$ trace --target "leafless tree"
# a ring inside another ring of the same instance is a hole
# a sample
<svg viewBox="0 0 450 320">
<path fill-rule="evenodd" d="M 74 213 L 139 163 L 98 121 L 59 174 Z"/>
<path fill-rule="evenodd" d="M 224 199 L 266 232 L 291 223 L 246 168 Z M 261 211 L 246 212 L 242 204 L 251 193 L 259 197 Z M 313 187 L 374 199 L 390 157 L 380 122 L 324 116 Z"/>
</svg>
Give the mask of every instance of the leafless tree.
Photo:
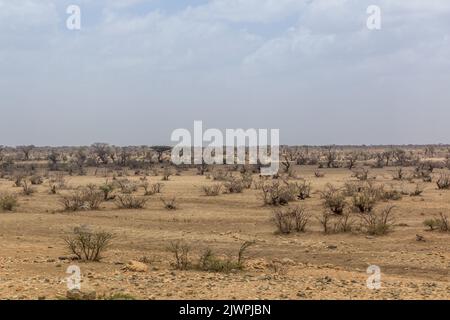
<svg viewBox="0 0 450 320">
<path fill-rule="evenodd" d="M 425 151 L 425 155 L 431 157 L 433 157 L 434 156 L 436 151 L 435 152 L 435 147 L 431 145 L 427 146 L 426 145 Z"/>
<path fill-rule="evenodd" d="M 336 151 L 335 151 L 333 146 L 328 146 L 327 145 L 325 154 L 327 162 L 327 168 L 331 168 L 335 167 L 335 163 L 337 156 Z"/>
<path fill-rule="evenodd" d="M 406 150 L 400 149 L 397 149 L 393 150 L 393 156 L 396 161 L 398 165 L 403 166 L 405 163 L 407 159 L 407 155 L 405 151 Z"/>
<path fill-rule="evenodd" d="M 347 155 L 348 166 L 347 166 L 349 170 L 352 170 L 354 167 L 359 157 L 359 154 L 356 152 L 352 152 Z"/>
<path fill-rule="evenodd" d="M 126 166 L 127 162 L 128 163 L 132 156 L 132 151 L 125 147 L 121 147 L 123 148 L 120 148 L 119 153 L 118 160 L 119 158 L 119 164 L 122 166 Z"/>
<path fill-rule="evenodd" d="M 157 158 L 159 163 L 162 163 L 163 161 L 163 157 L 165 152 L 172 150 L 172 147 L 168 146 L 152 146 L 151 149 L 157 153 Z"/>
<path fill-rule="evenodd" d="M 283 167 L 283 169 L 285 173 L 289 173 L 289 172 L 291 168 L 291 163 L 288 156 L 286 155 L 284 155 L 284 159 L 281 163 Z"/>
<path fill-rule="evenodd" d="M 391 150 L 389 150 L 382 153 L 383 158 L 384 156 L 385 161 L 385 165 L 388 166 L 390 165 L 390 162 L 393 156 L 393 151 Z"/>
</svg>

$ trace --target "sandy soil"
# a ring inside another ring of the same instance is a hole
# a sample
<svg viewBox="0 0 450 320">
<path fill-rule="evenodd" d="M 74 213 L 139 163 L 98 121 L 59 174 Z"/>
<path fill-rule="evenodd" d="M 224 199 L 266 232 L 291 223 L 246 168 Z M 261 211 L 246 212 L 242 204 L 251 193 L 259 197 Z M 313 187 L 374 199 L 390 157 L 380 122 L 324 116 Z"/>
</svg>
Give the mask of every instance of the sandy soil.
<svg viewBox="0 0 450 320">
<path fill-rule="evenodd" d="M 358 234 L 324 235 L 316 218 L 312 218 L 305 234 L 277 235 L 270 220 L 271 208 L 263 205 L 259 191 L 251 189 L 239 194 L 223 194 L 216 197 L 205 197 L 199 186 L 214 183 L 203 176 L 196 176 L 193 171 L 170 177 L 164 184 L 163 197 L 177 196 L 179 210 L 166 211 L 157 195 L 151 197 L 144 210 L 117 210 L 113 202 L 103 203 L 101 210 L 70 213 L 62 212 L 58 195 L 49 195 L 47 183 L 37 187 L 37 192 L 30 196 L 19 195 L 20 206 L 12 213 L 0 212 L 0 299 L 53 299 L 67 295 L 66 272 L 69 265 L 78 265 L 82 273 L 82 291 L 96 291 L 97 296 L 121 293 L 140 299 L 450 299 L 450 233 L 426 232 L 422 222 L 441 213 L 450 214 L 450 191 L 437 190 L 435 183 L 427 183 L 421 197 L 404 196 L 402 200 L 392 202 L 395 206 L 396 227 L 386 236 L 375 237 Z M 246 270 L 229 273 L 214 273 L 198 271 L 177 271 L 170 266 L 174 258 L 166 249 L 170 241 L 182 239 L 191 244 L 193 260 L 208 246 L 220 254 L 235 254 L 244 240 L 256 240 L 256 244 L 249 249 Z M 62 237 L 78 225 L 87 225 L 114 233 L 116 238 L 101 262 L 91 263 L 67 260 L 69 254 Z M 297 174 L 312 182 L 312 198 L 298 202 L 316 217 L 323 211 L 318 191 L 330 182 L 338 186 L 351 179 L 351 171 L 344 169 L 324 169 L 325 178 L 315 178 L 313 167 L 296 167 Z M 372 169 L 371 174 L 376 176 L 377 183 L 394 184 L 413 189 L 414 184 L 392 181 L 391 169 Z M 368 276 L 366 269 L 371 265 L 380 266 L 382 286 L 379 290 L 368 289 L 366 283 Z M 70 186 L 104 183 L 105 177 L 84 176 L 66 178 Z M 131 260 L 141 260 L 144 256 L 148 267 L 146 272 L 123 271 L 124 264 Z M 12 182 L 2 179 L 0 183 L 0 191 L 20 192 L 19 188 L 12 188 Z M 160 181 L 162 177 L 149 177 L 150 182 Z M 417 234 L 422 235 L 426 241 L 416 241 Z"/>
</svg>

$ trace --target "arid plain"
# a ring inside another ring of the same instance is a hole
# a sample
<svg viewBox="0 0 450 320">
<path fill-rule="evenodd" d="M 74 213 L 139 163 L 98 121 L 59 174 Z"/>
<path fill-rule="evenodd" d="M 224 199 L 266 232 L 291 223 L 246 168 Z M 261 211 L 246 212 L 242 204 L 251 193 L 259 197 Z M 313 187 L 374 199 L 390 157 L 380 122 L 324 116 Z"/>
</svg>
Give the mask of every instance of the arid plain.
<svg viewBox="0 0 450 320">
<path fill-rule="evenodd" d="M 36 148 L 28 155 L 12 148 L 3 150 L 0 190 L 2 205 L 0 215 L 0 299 L 337 299 L 450 299 L 450 234 L 446 217 L 450 215 L 450 190 L 441 185 L 450 172 L 447 166 L 447 148 L 416 147 L 393 151 L 391 163 L 380 156 L 391 148 L 317 148 L 284 148 L 279 177 L 261 178 L 255 168 L 242 166 L 172 166 L 168 160 L 167 150 L 148 156 L 145 165 L 137 165 L 141 155 L 131 150 L 127 161 L 121 162 L 121 150 L 109 160 L 101 158 L 96 149 L 88 149 L 82 165 L 74 159 L 81 153 L 70 149 L 49 150 Z M 105 245 L 96 259 L 85 259 L 69 247 L 80 243 L 75 229 L 90 235 L 107 234 Z M 72 275 L 66 272 L 70 266 L 77 266 L 81 272 L 80 290 L 67 290 Z M 367 272 L 368 266 L 378 266 L 380 271 L 380 288 L 369 288 L 368 279 L 373 275 Z"/>
</svg>

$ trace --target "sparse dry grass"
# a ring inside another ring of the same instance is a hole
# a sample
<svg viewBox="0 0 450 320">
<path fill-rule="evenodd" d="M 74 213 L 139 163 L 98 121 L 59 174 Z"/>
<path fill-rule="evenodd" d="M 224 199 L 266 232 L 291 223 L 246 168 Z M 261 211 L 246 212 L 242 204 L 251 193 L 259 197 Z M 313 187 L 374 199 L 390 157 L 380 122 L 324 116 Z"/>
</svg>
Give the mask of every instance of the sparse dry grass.
<svg viewBox="0 0 450 320">
<path fill-rule="evenodd" d="M 114 273 L 127 277 L 133 274 L 122 273 L 119 263 L 145 256 L 157 256 L 148 266 L 159 270 L 149 272 L 148 277 L 173 270 L 174 253 L 166 250 L 168 242 L 185 237 L 189 247 L 186 260 L 182 243 L 178 248 L 180 262 L 174 264 L 176 269 L 186 270 L 186 277 L 199 292 L 189 296 L 185 287 L 176 290 L 172 283 L 166 284 L 176 297 L 203 297 L 201 274 L 205 273 L 191 265 L 197 265 L 204 248 L 212 247 L 214 259 L 205 259 L 204 270 L 229 272 L 236 269 L 236 241 L 259 239 L 247 260 L 249 267 L 247 271 L 256 273 L 257 277 L 271 272 L 267 265 L 282 266 L 287 281 L 297 281 L 306 277 L 317 277 L 322 269 L 313 266 L 334 265 L 326 270 L 335 277 L 358 278 L 364 271 L 356 271 L 369 261 L 389 270 L 387 277 L 393 277 L 400 287 L 408 283 L 437 282 L 439 288 L 449 284 L 440 280 L 447 269 L 450 258 L 446 252 L 449 232 L 424 232 L 424 220 L 434 218 L 433 230 L 441 230 L 442 220 L 440 212 L 446 217 L 450 212 L 450 193 L 436 187 L 435 182 L 440 176 L 440 170 L 433 173 L 433 183 L 424 183 L 420 177 L 412 183 L 406 180 L 392 180 L 392 167 L 370 169 L 369 177 L 376 176 L 376 180 L 359 181 L 347 167 L 320 169 L 324 176 L 316 178 L 317 166 L 299 166 L 292 164 L 293 169 L 303 178 L 260 179 L 256 174 L 250 175 L 232 171 L 233 176 L 244 185 L 241 191 L 217 197 L 204 197 L 205 191 L 199 192 L 199 186 L 209 186 L 229 182 L 231 172 L 223 167 L 211 167 L 209 172 L 217 172 L 215 183 L 198 173 L 196 168 L 182 171 L 165 182 L 163 197 L 166 201 L 174 198 L 182 205 L 169 215 L 157 197 L 145 196 L 143 172 L 135 176 L 135 170 L 122 170 L 119 184 L 112 182 L 119 172 L 98 170 L 96 177 L 92 168 L 84 168 L 85 175 L 60 175 L 50 172 L 41 184 L 32 185 L 35 191 L 31 196 L 24 196 L 7 174 L 0 182 L 0 194 L 14 194 L 17 206 L 13 205 L 14 214 L 0 214 L 1 255 L 12 259 L 0 273 L 20 270 L 13 275 L 18 281 L 44 274 L 51 279 L 65 277 L 64 268 L 56 268 L 59 256 L 67 254 L 67 247 L 61 239 L 68 227 L 85 224 L 116 235 L 100 263 L 82 265 L 84 272 L 94 272 L 100 276 L 109 278 L 115 287 L 124 287 L 136 298 L 159 296 L 159 290 L 145 288 L 140 291 L 127 283 L 116 280 Z M 353 198 L 368 181 L 377 189 L 395 194 L 383 196 L 380 191 L 371 209 L 353 213 Z M 273 233 L 278 227 L 269 219 L 274 211 L 287 212 L 299 206 L 300 215 L 287 214 L 290 218 L 290 232 Z M 83 199 L 82 190 L 88 190 L 93 197 L 92 202 L 69 197 L 68 208 L 102 208 L 94 212 L 81 211 L 71 214 L 61 211 L 60 198 L 75 194 Z M 248 289 L 246 282 L 239 284 L 246 271 L 236 275 L 235 296 L 255 298 L 257 294 Z M 45 286 L 37 283 L 32 285 L 50 296 L 56 295 L 59 286 Z M 345 297 L 344 289 L 334 286 L 334 292 L 324 289 L 322 297 Z M 299 268 L 271 261 L 286 258 L 311 266 Z M 266 293 L 258 293 L 262 297 L 278 297 L 282 289 L 281 285 Z M 384 214 L 383 208 L 395 204 L 395 222 L 391 220 L 392 214 Z M 214 298 L 226 298 L 226 286 L 218 282 L 221 289 Z M 392 190 L 404 190 L 413 196 L 398 197 Z M 56 259 L 55 263 L 34 264 L 32 260 Z M 5 288 L 0 297 L 12 297 L 13 289 Z M 49 183 L 57 184 L 55 195 L 49 194 Z M 106 180 L 115 186 L 105 192 L 102 188 Z M 358 291 L 355 295 L 359 297 L 370 297 L 370 292 Z M 261 260 L 267 261 L 261 269 L 251 267 Z M 423 234 L 426 242 L 416 242 L 416 234 Z M 24 293 L 33 297 L 38 293 L 31 288 Z M 149 177 L 147 191 L 151 188 L 154 177 Z M 326 236 L 321 220 L 326 217 Z M 127 204 L 142 201 L 143 205 L 133 206 Z M 98 288 L 109 289 L 101 281 Z M 251 177 L 254 188 L 247 188 Z M 324 197 L 322 192 L 330 192 L 331 196 Z M 327 184 L 334 186 L 334 190 L 328 190 Z M 255 285 L 260 285 L 263 281 L 255 280 Z M 412 297 L 413 293 L 405 293 L 405 297 Z M 118 210 L 132 207 L 136 210 Z M 351 180 L 353 185 L 344 187 Z M 120 183 L 131 186 L 120 187 Z M 218 190 L 211 190 L 214 196 Z M 324 217 L 324 203 L 327 209 Z"/>
</svg>

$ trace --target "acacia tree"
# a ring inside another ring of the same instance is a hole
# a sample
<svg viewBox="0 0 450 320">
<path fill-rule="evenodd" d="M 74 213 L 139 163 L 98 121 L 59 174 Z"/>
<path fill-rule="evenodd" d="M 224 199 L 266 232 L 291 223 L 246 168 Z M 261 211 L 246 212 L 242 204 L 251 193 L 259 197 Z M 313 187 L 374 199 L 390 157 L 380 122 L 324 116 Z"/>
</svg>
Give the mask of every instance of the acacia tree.
<svg viewBox="0 0 450 320">
<path fill-rule="evenodd" d="M 101 164 L 108 164 L 108 160 L 110 156 L 110 148 L 109 144 L 105 143 L 93 143 L 91 147 L 93 152 L 97 158 L 97 159 L 100 163 Z"/>
<path fill-rule="evenodd" d="M 28 145 L 24 146 L 19 146 L 16 148 L 24 154 L 24 159 L 29 161 L 31 152 L 35 147 L 34 145 Z"/>
<path fill-rule="evenodd" d="M 130 149 L 126 147 L 123 147 L 119 149 L 118 156 L 118 161 L 121 166 L 126 166 L 127 162 L 128 163 L 132 156 L 132 153 Z"/>
<path fill-rule="evenodd" d="M 172 150 L 172 147 L 168 146 L 152 146 L 151 149 L 157 153 L 158 162 L 161 163 L 163 162 L 163 156 L 165 152 Z"/>
<path fill-rule="evenodd" d="M 55 151 L 53 149 L 49 155 L 48 154 L 49 166 L 50 170 L 57 170 L 57 163 L 59 159 L 60 155 Z"/>
</svg>

